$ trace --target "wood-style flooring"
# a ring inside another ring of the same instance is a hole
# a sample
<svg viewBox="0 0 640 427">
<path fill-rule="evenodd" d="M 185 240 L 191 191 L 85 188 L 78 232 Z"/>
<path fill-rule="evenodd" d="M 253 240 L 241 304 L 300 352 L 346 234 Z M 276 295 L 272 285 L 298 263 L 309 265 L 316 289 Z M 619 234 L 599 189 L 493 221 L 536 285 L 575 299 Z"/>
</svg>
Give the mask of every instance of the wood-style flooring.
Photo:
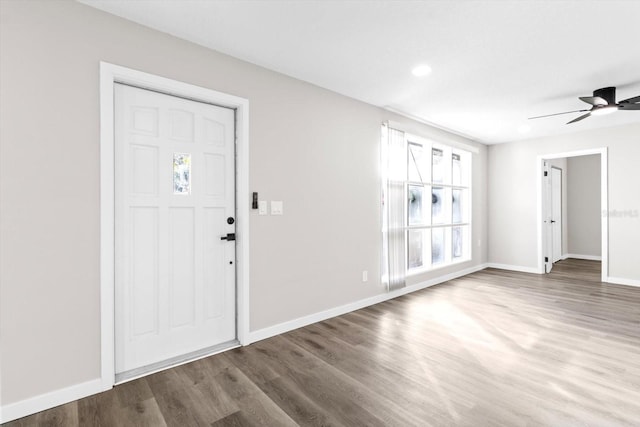
<svg viewBox="0 0 640 427">
<path fill-rule="evenodd" d="M 600 262 L 572 260 L 559 261 L 551 274 L 545 276 L 489 269 L 250 345 L 122 384 L 111 390 L 12 422 L 6 426 L 296 426 L 640 426 L 640 289 L 600 283 Z"/>
</svg>

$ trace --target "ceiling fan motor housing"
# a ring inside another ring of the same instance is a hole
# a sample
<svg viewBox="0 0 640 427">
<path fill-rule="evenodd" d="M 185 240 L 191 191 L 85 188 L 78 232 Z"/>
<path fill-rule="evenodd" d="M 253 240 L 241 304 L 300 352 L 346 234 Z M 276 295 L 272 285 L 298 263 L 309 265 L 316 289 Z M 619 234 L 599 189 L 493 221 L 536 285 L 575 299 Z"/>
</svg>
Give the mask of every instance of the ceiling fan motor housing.
<svg viewBox="0 0 640 427">
<path fill-rule="evenodd" d="M 608 87 L 604 88 L 598 89 L 593 92 L 593 96 L 595 97 L 599 97 L 604 99 L 607 101 L 608 105 L 615 105 L 616 103 L 615 99 L 616 97 L 616 88 L 614 87 Z"/>
</svg>

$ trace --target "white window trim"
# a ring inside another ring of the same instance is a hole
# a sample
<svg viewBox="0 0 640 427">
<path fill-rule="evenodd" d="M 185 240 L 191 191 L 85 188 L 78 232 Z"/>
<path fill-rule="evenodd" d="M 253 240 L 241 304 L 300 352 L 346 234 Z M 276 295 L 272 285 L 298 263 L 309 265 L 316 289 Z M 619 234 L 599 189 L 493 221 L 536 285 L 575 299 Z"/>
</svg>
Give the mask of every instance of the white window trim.
<svg viewBox="0 0 640 427">
<path fill-rule="evenodd" d="M 433 265 L 428 268 L 421 268 L 407 269 L 406 276 L 411 277 L 416 276 L 434 271 L 440 270 L 444 269 L 471 261 L 471 255 L 467 258 L 461 258 L 446 264 L 445 263 L 441 264 Z M 469 228 L 470 233 L 472 228 Z"/>
<path fill-rule="evenodd" d="M 416 141 L 430 141 L 433 143 L 446 146 L 450 148 L 465 150 L 473 154 L 479 154 L 479 148 L 461 141 L 472 139 L 462 135 L 457 135 L 445 129 L 436 128 L 433 136 L 425 137 L 423 132 L 424 126 L 398 122 L 390 120 L 386 122 L 389 127 L 400 130 L 416 138 Z M 421 121 L 431 127 L 435 127 L 431 124 L 423 121 Z"/>
</svg>

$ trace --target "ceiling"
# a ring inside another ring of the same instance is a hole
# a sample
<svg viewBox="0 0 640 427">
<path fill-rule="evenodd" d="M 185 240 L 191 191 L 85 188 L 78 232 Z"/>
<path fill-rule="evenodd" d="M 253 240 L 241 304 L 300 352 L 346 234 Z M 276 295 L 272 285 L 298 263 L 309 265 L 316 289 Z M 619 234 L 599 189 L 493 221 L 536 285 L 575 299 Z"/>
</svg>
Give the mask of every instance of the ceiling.
<svg viewBox="0 0 640 427">
<path fill-rule="evenodd" d="M 590 108 L 577 97 L 591 95 L 595 88 L 618 86 L 618 100 L 640 95 L 640 46 L 637 25 L 640 15 L 640 1 L 585 0 L 419 1 L 372 1 L 266 0 L 262 1 L 148 0 L 79 0 L 86 4 L 153 28 L 374 105 L 394 110 L 484 143 L 490 144 L 640 122 L 640 112 L 619 112 L 606 116 L 592 117 L 571 125 L 564 124 L 581 113 L 531 120 L 527 117 Z M 425 77 L 414 77 L 410 71 L 420 63 L 427 63 L 433 71 Z"/>
</svg>

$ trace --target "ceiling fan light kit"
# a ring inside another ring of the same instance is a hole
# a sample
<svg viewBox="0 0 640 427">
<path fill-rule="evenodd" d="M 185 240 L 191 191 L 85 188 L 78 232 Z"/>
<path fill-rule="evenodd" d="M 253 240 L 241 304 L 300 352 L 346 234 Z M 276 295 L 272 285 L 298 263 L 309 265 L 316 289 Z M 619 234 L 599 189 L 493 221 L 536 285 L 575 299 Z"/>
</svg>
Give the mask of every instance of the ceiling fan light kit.
<svg viewBox="0 0 640 427">
<path fill-rule="evenodd" d="M 595 109 L 592 109 L 591 114 L 596 115 L 606 115 L 614 112 L 618 110 L 618 106 L 602 106 L 604 107 L 599 107 Z"/>
<path fill-rule="evenodd" d="M 541 116 L 532 117 L 528 119 L 534 119 L 581 112 L 587 112 L 566 124 L 571 124 L 582 120 L 593 115 L 597 116 L 610 114 L 619 111 L 625 111 L 640 110 L 640 96 L 629 98 L 616 103 L 616 87 L 606 87 L 594 91 L 592 96 L 579 97 L 580 100 L 588 104 L 593 105 L 591 109 L 576 110 L 568 112 L 558 113 Z"/>
</svg>

